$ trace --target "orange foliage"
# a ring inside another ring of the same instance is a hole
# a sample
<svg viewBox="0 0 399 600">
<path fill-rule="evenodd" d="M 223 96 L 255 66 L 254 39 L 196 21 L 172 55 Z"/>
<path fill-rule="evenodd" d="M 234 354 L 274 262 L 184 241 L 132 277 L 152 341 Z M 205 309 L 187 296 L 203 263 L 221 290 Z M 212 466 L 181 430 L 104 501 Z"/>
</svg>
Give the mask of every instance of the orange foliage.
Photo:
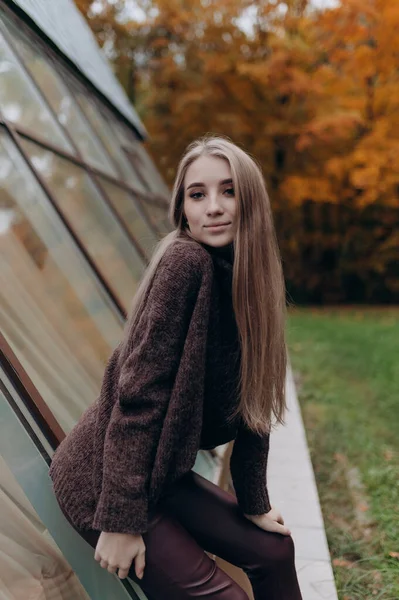
<svg viewBox="0 0 399 600">
<path fill-rule="evenodd" d="M 304 0 L 193 0 L 136 0 L 145 19 L 122 22 L 117 16 L 123 14 L 124 2 L 103 0 L 104 13 L 90 14 L 90 0 L 76 0 L 100 42 L 104 44 L 104 30 L 114 37 L 114 61 L 116 72 L 136 105 L 151 135 L 151 148 L 167 181 L 171 184 L 181 152 L 192 139 L 207 132 L 226 134 L 260 160 L 267 181 L 276 218 L 287 278 L 292 290 L 306 289 L 313 300 L 351 298 L 342 288 L 348 276 L 354 285 L 363 285 L 363 298 L 378 297 L 378 285 L 397 298 L 399 253 L 397 241 L 399 196 L 399 3 L 395 0 L 340 0 L 338 8 L 316 11 Z"/>
</svg>

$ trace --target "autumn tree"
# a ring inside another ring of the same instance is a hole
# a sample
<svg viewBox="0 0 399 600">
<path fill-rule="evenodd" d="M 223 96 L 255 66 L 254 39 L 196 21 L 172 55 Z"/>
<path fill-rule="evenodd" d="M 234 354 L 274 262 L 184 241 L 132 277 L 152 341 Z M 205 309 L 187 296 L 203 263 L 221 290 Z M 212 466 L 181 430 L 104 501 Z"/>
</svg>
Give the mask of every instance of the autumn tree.
<svg viewBox="0 0 399 600">
<path fill-rule="evenodd" d="M 262 0 L 255 3 L 248 0 L 137 0 L 136 6 L 140 13 L 127 14 L 125 2 L 97 0 L 95 13 L 89 0 L 76 0 L 100 42 L 113 61 L 116 72 L 136 105 L 151 135 L 151 148 L 166 179 L 172 183 L 179 157 L 188 143 L 201 134 L 211 132 L 227 135 L 258 158 L 267 181 L 276 220 L 288 286 L 295 298 L 321 300 L 360 299 L 389 299 L 399 294 L 397 266 L 398 252 L 398 154 L 394 152 L 398 141 L 398 45 L 399 5 L 391 0 L 342 0 L 336 9 L 315 12 L 306 0 Z"/>
<path fill-rule="evenodd" d="M 296 143 L 296 148 L 303 158 L 306 169 L 286 177 L 281 191 L 292 203 L 300 205 L 311 202 L 316 206 L 315 214 L 323 203 L 333 204 L 329 213 L 337 219 L 332 239 L 332 263 L 337 289 L 341 289 L 344 277 L 356 291 L 356 300 L 365 296 L 388 300 L 399 295 L 399 216 L 399 153 L 399 40 L 397 34 L 399 23 L 399 4 L 391 0 L 342 0 L 338 7 L 303 20 L 302 25 L 307 28 L 309 47 L 320 49 L 317 55 L 320 63 L 312 74 L 312 80 L 321 91 L 314 116 L 302 129 Z"/>
</svg>

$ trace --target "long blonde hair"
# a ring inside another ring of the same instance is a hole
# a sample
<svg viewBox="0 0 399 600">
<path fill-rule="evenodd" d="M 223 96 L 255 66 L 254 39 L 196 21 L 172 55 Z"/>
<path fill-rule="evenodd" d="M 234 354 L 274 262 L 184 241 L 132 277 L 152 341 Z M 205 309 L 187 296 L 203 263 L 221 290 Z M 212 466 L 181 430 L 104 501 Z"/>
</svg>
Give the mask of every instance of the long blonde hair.
<svg viewBox="0 0 399 600">
<path fill-rule="evenodd" d="M 233 293 L 233 306 L 240 339 L 241 359 L 239 386 L 239 404 L 230 419 L 240 415 L 249 429 L 260 434 L 271 432 L 273 415 L 278 423 L 284 424 L 284 414 L 287 407 L 285 401 L 285 380 L 287 364 L 285 337 L 285 288 L 279 251 L 273 221 L 270 203 L 261 170 L 256 161 L 228 139 L 220 136 L 208 135 L 196 140 L 189 145 L 179 163 L 172 194 L 169 217 L 175 229 L 158 244 L 135 296 L 126 327 L 126 340 L 143 306 L 146 293 L 161 259 L 167 248 L 174 243 L 197 243 L 191 236 L 184 218 L 184 181 L 187 169 L 196 159 L 203 155 L 214 156 L 226 160 L 230 166 L 237 205 L 237 227 L 234 242 Z"/>
</svg>

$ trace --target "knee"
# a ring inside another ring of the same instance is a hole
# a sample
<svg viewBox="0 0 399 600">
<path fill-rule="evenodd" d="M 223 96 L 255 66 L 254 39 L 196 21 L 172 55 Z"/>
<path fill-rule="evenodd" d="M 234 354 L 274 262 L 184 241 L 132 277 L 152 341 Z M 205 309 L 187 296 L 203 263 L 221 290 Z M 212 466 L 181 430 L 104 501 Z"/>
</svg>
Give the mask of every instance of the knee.
<svg viewBox="0 0 399 600">
<path fill-rule="evenodd" d="M 275 534 L 273 537 L 273 544 L 270 543 L 270 537 L 266 540 L 264 546 L 260 545 L 259 544 L 256 563 L 251 570 L 259 571 L 283 571 L 292 567 L 295 561 L 295 551 L 294 542 L 291 536 L 287 536 L 279 534 Z"/>
<path fill-rule="evenodd" d="M 285 565 L 294 563 L 295 557 L 295 549 L 294 542 L 291 536 L 286 536 L 281 535 L 279 541 L 276 545 L 276 551 L 274 557 L 275 562 L 279 564 Z"/>
</svg>

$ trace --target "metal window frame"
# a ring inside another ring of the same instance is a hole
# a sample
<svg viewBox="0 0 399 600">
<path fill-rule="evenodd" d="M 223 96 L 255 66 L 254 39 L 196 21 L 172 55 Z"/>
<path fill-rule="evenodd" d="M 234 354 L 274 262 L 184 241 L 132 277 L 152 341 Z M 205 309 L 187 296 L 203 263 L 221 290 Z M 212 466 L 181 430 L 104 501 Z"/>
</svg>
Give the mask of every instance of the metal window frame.
<svg viewBox="0 0 399 600">
<path fill-rule="evenodd" d="M 115 138 L 121 151 L 130 163 L 133 171 L 137 176 L 147 191 L 139 190 L 130 185 L 129 183 L 125 184 L 132 192 L 138 195 L 139 199 L 142 197 L 145 201 L 151 201 L 157 204 L 161 208 L 168 209 L 169 199 L 161 193 L 156 193 L 151 190 L 147 180 L 142 173 L 142 169 L 138 168 L 141 164 L 140 157 L 133 144 L 130 145 L 121 141 L 115 132 Z M 91 126 L 90 120 L 86 116 L 80 106 L 76 96 L 77 94 L 87 92 L 87 90 L 72 74 L 68 73 L 63 65 L 60 65 L 63 70 L 68 81 L 68 88 L 75 99 L 76 104 L 78 104 L 82 114 Z M 116 127 L 126 127 L 100 99 L 91 93 L 91 100 L 102 118 L 106 121 L 108 120 L 106 112 L 110 112 L 110 118 L 115 119 Z M 142 142 L 136 135 L 132 129 L 128 129 L 128 132 L 135 137 L 135 143 L 141 144 Z M 139 160 L 139 165 L 134 161 L 137 157 Z M 117 180 L 121 183 L 123 181 Z"/>
<path fill-rule="evenodd" d="M 54 450 L 65 437 L 65 433 L 38 390 L 35 386 L 4 336 L 0 330 L 0 361 L 10 379 L 17 389 L 24 404 L 50 445 Z M 50 191 L 20 145 L 17 132 L 5 121 L 0 113 L 0 131 L 2 130 L 11 138 L 34 177 L 42 188 L 44 193 L 71 237 L 77 248 L 88 264 L 96 280 L 105 293 L 110 299 L 116 310 L 116 314 L 120 317 L 122 323 L 127 319 L 127 312 L 113 290 L 104 278 L 82 244 L 67 220 L 60 211 Z"/>
<path fill-rule="evenodd" d="M 76 233 L 73 226 L 60 209 L 52 192 L 43 178 L 32 163 L 29 157 L 20 143 L 18 134 L 12 126 L 7 120 L 0 116 L 0 123 L 11 138 L 34 177 L 43 190 L 50 203 L 81 253 L 94 273 L 97 279 L 115 305 L 121 317 L 126 319 L 127 313 L 122 303 L 112 286 L 103 275 L 94 260 L 92 259 L 80 237 Z"/>
<path fill-rule="evenodd" d="M 40 52 L 47 57 L 50 63 L 57 69 L 63 69 L 65 76 L 63 82 L 69 90 L 72 96 L 75 96 L 75 90 L 76 86 L 82 88 L 91 98 L 95 102 L 98 109 L 103 115 L 104 110 L 109 111 L 120 126 L 124 128 L 139 144 L 146 140 L 141 134 L 113 104 L 94 85 L 91 81 L 86 78 L 72 61 L 60 51 L 60 50 L 34 23 L 32 27 L 26 23 L 22 16 L 17 15 L 17 10 L 12 10 L 7 4 L 7 0 L 0 0 L 0 8 L 11 21 L 15 23 L 26 37 L 34 40 Z M 133 193 L 142 194 L 142 190 L 137 190 L 132 186 L 126 185 Z M 119 141 L 121 149 L 133 150 L 133 146 L 127 146 Z M 168 202 L 168 198 L 164 196 L 160 206 L 165 206 Z M 22 63 L 23 61 L 16 49 L 13 50 Z M 91 124 L 81 110 L 85 120 L 91 129 Z M 160 196 L 160 194 L 156 194 L 148 193 L 149 196 Z M 75 97 L 76 104 L 78 103 Z M 120 181 L 121 184 L 125 182 Z"/>
<path fill-rule="evenodd" d="M 16 390 L 23 403 L 29 412 L 53 450 L 59 445 L 66 435 L 52 412 L 35 386 L 4 336 L 0 330 L 0 363 Z"/>
<path fill-rule="evenodd" d="M 89 266 L 95 278 L 116 309 L 123 322 L 127 317 L 127 313 L 122 303 L 87 251 L 84 243 L 79 238 L 71 224 L 58 207 L 55 197 L 21 145 L 20 138 L 24 138 L 32 142 L 83 169 L 127 236 L 145 263 L 149 260 L 143 250 L 132 235 L 112 204 L 97 178 L 99 176 L 129 194 L 136 207 L 155 235 L 160 235 L 145 214 L 139 202 L 140 196 L 144 196 L 146 201 L 153 201 L 151 194 L 147 195 L 122 180 L 87 163 L 67 130 L 59 121 L 49 102 L 31 74 L 18 50 L 13 43 L 12 36 L 2 30 L 2 34 L 27 78 L 32 82 L 42 101 L 52 115 L 76 154 L 71 154 L 68 150 L 58 147 L 26 127 L 9 121 L 0 113 L 0 127 L 13 141 L 25 162 L 69 234 L 78 250 Z M 48 441 L 51 447 L 55 449 L 65 436 L 64 432 L 55 417 L 34 385 L 3 335 L 0 332 L 0 350 L 1 361 L 10 378 L 16 385 L 26 408 Z M 0 7 L 15 24 L 21 27 L 26 37 L 34 37 L 45 60 L 46 56 L 53 67 L 62 62 L 62 57 L 45 45 L 45 41 L 35 32 L 1 0 Z M 107 156 L 110 156 L 77 102 L 72 86 L 64 83 L 75 102 L 75 107 L 79 112 L 95 138 L 104 150 Z M 96 109 L 101 105 L 102 99 L 96 99 Z M 135 131 L 139 144 L 141 139 Z M 87 82 L 81 84 L 87 89 Z M 63 70 L 69 68 L 62 65 Z"/>
<path fill-rule="evenodd" d="M 127 312 L 117 294 L 88 253 L 84 242 L 76 233 L 73 226 L 58 207 L 55 196 L 28 156 L 20 142 L 21 138 L 28 140 L 83 169 L 144 262 L 148 264 L 148 258 L 138 242 L 127 227 L 102 186 L 99 177 L 129 194 L 140 215 L 157 237 L 161 233 L 150 220 L 142 203 L 167 209 L 166 197 L 150 192 L 146 193 L 125 182 L 122 178 L 116 177 L 87 162 L 66 128 L 60 123 L 56 114 L 28 68 L 13 41 L 12 35 L 2 28 L 2 34 L 27 78 L 33 85 L 73 149 L 74 154 L 50 142 L 25 126 L 10 121 L 0 112 L 0 127 L 13 141 L 30 171 L 48 199 L 79 252 L 89 266 L 97 282 L 111 301 L 122 320 L 127 319 Z M 114 160 L 98 136 L 76 99 L 76 86 L 90 94 L 103 119 L 105 111 L 109 111 L 117 122 L 128 130 L 138 143 L 142 143 L 140 134 L 108 101 L 53 44 L 24 22 L 23 17 L 12 10 L 4 0 L 0 0 L 0 7 L 6 15 L 22 32 L 29 40 L 33 39 L 43 57 L 57 70 L 61 68 L 65 75 L 63 82 L 74 101 L 75 108 L 81 115 L 90 131 L 119 173 L 121 173 Z M 17 382 L 24 403 L 51 446 L 55 449 L 65 436 L 64 432 L 24 369 L 2 334 L 0 332 L 0 343 L 1 357 L 12 380 Z M 115 138 L 121 150 L 131 162 L 134 152 L 134 148 L 121 143 L 115 133 Z M 133 163 L 132 170 L 137 171 Z"/>
<path fill-rule="evenodd" d="M 124 183 L 121 179 L 116 178 L 97 167 L 88 163 L 84 158 L 76 144 L 66 128 L 60 123 L 56 114 L 48 102 L 43 92 L 35 80 L 25 64 L 24 60 L 13 43 L 11 36 L 7 33 L 2 32 L 10 48 L 27 77 L 35 88 L 41 99 L 59 126 L 73 149 L 75 154 L 71 154 L 66 150 L 50 143 L 46 140 L 27 128 L 16 123 L 10 122 L 0 115 L 0 121 L 32 141 L 37 142 L 43 147 L 74 162 L 85 170 L 97 191 L 102 197 L 112 212 L 118 223 L 125 233 L 145 263 L 148 263 L 149 258 L 142 247 L 129 230 L 123 220 L 114 208 L 110 199 L 106 193 L 101 187 L 96 177 L 96 172 L 102 176 L 112 177 L 113 182 L 117 185 Z M 111 164 L 114 164 L 110 155 L 83 112 L 70 88 L 66 86 L 74 102 L 74 107 L 78 112 L 88 127 L 91 133 L 106 155 L 111 160 Z M 132 190 L 128 185 L 127 187 L 133 202 L 135 203 L 141 216 L 146 222 L 155 235 L 159 235 L 158 234 L 131 193 L 132 191 L 139 196 L 142 192 L 138 190 Z"/>
<path fill-rule="evenodd" d="M 12 0 L 0 0 L 0 8 L 10 20 L 14 21 L 17 25 L 29 38 L 33 38 L 35 42 L 50 59 L 55 60 L 57 64 L 61 63 L 67 67 L 68 71 L 73 73 L 89 92 L 97 96 L 101 102 L 110 108 L 113 114 L 117 115 L 118 120 L 122 121 L 126 125 L 128 129 L 134 131 L 136 137 L 141 140 L 146 139 L 147 135 L 140 132 L 132 122 L 114 105 L 110 99 L 101 92 L 95 85 L 79 68 L 72 59 L 61 50 L 57 45 L 18 4 Z"/>
</svg>

